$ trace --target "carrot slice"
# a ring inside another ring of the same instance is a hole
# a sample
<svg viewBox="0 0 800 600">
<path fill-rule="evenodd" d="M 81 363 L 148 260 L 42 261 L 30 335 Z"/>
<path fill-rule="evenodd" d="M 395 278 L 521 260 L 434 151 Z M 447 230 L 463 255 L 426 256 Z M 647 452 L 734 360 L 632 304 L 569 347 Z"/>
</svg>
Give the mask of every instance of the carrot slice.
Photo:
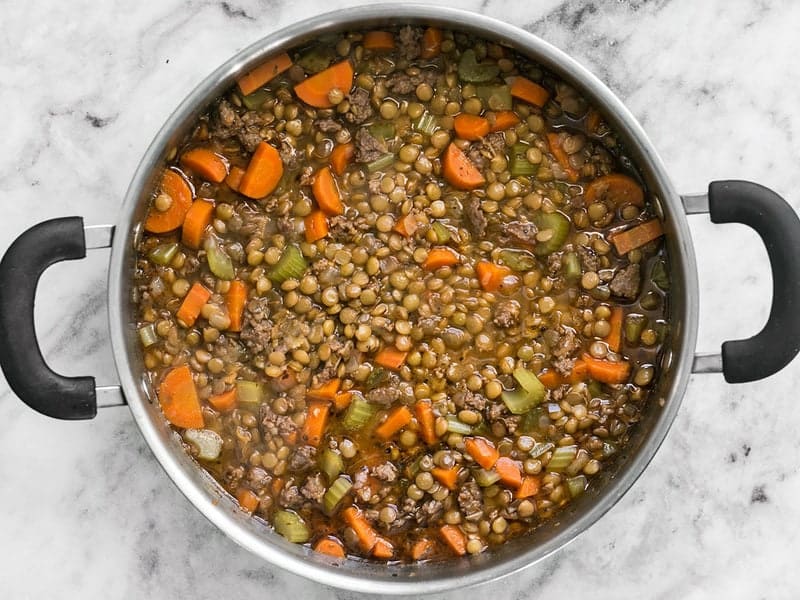
<svg viewBox="0 0 800 600">
<path fill-rule="evenodd" d="M 436 480 L 451 491 L 456 489 L 458 480 L 458 475 L 459 471 L 455 466 L 448 469 L 444 468 L 436 467 L 431 470 L 431 473 Z"/>
<path fill-rule="evenodd" d="M 609 320 L 610 327 L 610 331 L 606 338 L 606 342 L 611 350 L 615 352 L 619 352 L 621 347 L 622 337 L 623 320 L 624 312 L 621 306 L 617 306 L 612 309 L 612 313 Z"/>
<path fill-rule="evenodd" d="M 517 489 L 522 485 L 522 474 L 521 469 L 518 463 L 509 457 L 500 457 L 495 464 L 495 470 L 500 476 L 500 481 L 505 485 Z"/>
<path fill-rule="evenodd" d="M 204 424 L 200 403 L 189 366 L 185 364 L 174 368 L 167 373 L 160 385 L 158 391 L 159 402 L 164 415 L 169 422 L 178 427 L 185 428 L 202 428 Z"/>
<path fill-rule="evenodd" d="M 659 219 L 655 218 L 642 224 L 622 232 L 615 234 L 610 238 L 616 249 L 618 254 L 623 256 L 632 250 L 640 247 L 654 240 L 663 235 L 663 228 Z"/>
<path fill-rule="evenodd" d="M 440 535 L 454 553 L 459 556 L 466 554 L 466 537 L 459 527 L 452 525 L 444 525 L 439 529 Z"/>
<path fill-rule="evenodd" d="M 285 53 L 269 59 L 237 80 L 238 85 L 243 95 L 249 95 L 281 73 L 289 69 L 292 65 L 292 61 L 288 54 Z"/>
<path fill-rule="evenodd" d="M 305 238 L 308 243 L 312 243 L 321 239 L 322 239 L 328 235 L 329 229 L 326 214 L 320 210 L 316 210 L 307 215 L 304 220 L 305 226 Z"/>
<path fill-rule="evenodd" d="M 419 227 L 419 222 L 414 214 L 409 214 L 399 219 L 393 229 L 395 231 L 406 237 L 412 237 Z"/>
<path fill-rule="evenodd" d="M 176 314 L 177 319 L 183 323 L 188 328 L 193 326 L 203 307 L 211 296 L 211 292 L 199 283 L 195 282 L 185 297 Z"/>
<path fill-rule="evenodd" d="M 441 47 L 443 39 L 443 35 L 440 29 L 433 27 L 428 27 L 423 34 L 422 41 L 421 58 L 426 59 L 436 58 L 441 52 Z"/>
<path fill-rule="evenodd" d="M 345 558 L 345 552 L 344 547 L 341 541 L 331 536 L 323 538 L 317 541 L 313 547 L 314 551 L 337 558 Z"/>
<path fill-rule="evenodd" d="M 192 171 L 204 179 L 216 183 L 222 182 L 228 174 L 228 165 L 225 159 L 208 148 L 197 147 L 189 150 L 182 155 L 180 159 L 180 163 L 183 168 Z"/>
<path fill-rule="evenodd" d="M 349 93 L 353 83 L 354 72 L 352 66 L 348 60 L 344 60 L 310 77 L 294 86 L 295 94 L 305 103 L 317 108 L 329 108 L 333 106 L 328 97 L 331 90 L 337 88 L 345 94 Z"/>
<path fill-rule="evenodd" d="M 543 107 L 549 99 L 550 94 L 546 89 L 524 77 L 518 76 L 513 81 L 510 91 L 512 96 L 528 103 L 539 107 Z"/>
<path fill-rule="evenodd" d="M 547 136 L 549 146 L 552 153 L 567 175 L 569 181 L 574 182 L 578 180 L 580 174 L 569 164 L 569 157 L 560 144 L 558 134 L 554 133 L 548 133 Z"/>
<path fill-rule="evenodd" d="M 405 406 L 400 406 L 393 410 L 388 416 L 385 421 L 378 426 L 375 430 L 375 434 L 380 438 L 384 440 L 389 440 L 392 436 L 410 423 L 412 419 L 412 415 L 409 409 Z"/>
<path fill-rule="evenodd" d="M 452 266 L 459 263 L 460 259 L 453 251 L 445 247 L 432 248 L 422 265 L 423 269 L 430 271 L 434 271 L 439 268 L 445 266 Z"/>
<path fill-rule="evenodd" d="M 364 552 L 370 552 L 375 546 L 378 540 L 378 535 L 375 530 L 364 517 L 360 510 L 354 506 L 350 506 L 341 513 L 348 524 L 355 532 L 359 541 L 360 546 Z"/>
<path fill-rule="evenodd" d="M 601 122 L 601 115 L 595 108 L 590 108 L 586 116 L 585 123 L 587 132 L 591 134 L 596 133 L 598 129 Z"/>
<path fill-rule="evenodd" d="M 235 280 L 230 283 L 230 286 L 225 298 L 225 302 L 228 312 L 230 320 L 230 325 L 228 330 L 232 332 L 240 332 L 242 328 L 243 314 L 247 299 L 248 290 L 246 284 L 239 280 Z"/>
<path fill-rule="evenodd" d="M 442 158 L 442 170 L 444 178 L 455 188 L 463 190 L 470 190 L 482 186 L 486 181 L 483 175 L 478 169 L 469 159 L 455 144 L 451 143 L 447 148 Z"/>
<path fill-rule="evenodd" d="M 558 372 L 554 370 L 550 370 L 539 374 L 537 377 L 544 386 L 549 389 L 553 389 L 557 387 L 562 384 L 562 379 Z"/>
<path fill-rule="evenodd" d="M 245 172 L 245 170 L 238 166 L 233 166 L 225 180 L 225 181 L 229 188 L 238 192 L 241 180 Z"/>
<path fill-rule="evenodd" d="M 186 214 L 192 204 L 192 192 L 187 182 L 176 172 L 172 170 L 167 170 L 163 173 L 159 188 L 160 192 L 169 196 L 173 200 L 167 211 L 159 211 L 152 206 L 144 225 L 147 231 L 158 234 L 173 231 L 183 224 Z"/>
<path fill-rule="evenodd" d="M 342 175 L 345 171 L 347 167 L 353 160 L 355 153 L 355 145 L 351 142 L 347 142 L 349 143 L 336 145 L 332 151 L 330 157 L 330 163 L 333 170 L 337 175 Z"/>
<path fill-rule="evenodd" d="M 537 477 L 528 475 L 524 477 L 522 483 L 515 493 L 516 498 L 522 499 L 537 495 L 540 488 L 540 482 Z"/>
<path fill-rule="evenodd" d="M 644 193 L 640 185 L 632 177 L 617 173 L 612 173 L 594 179 L 586 188 L 584 195 L 584 201 L 587 206 L 596 202 L 607 201 L 617 206 L 624 204 L 632 204 L 636 206 L 644 206 Z"/>
<path fill-rule="evenodd" d="M 456 134 L 459 138 L 471 141 L 479 140 L 490 132 L 491 128 L 489 121 L 485 118 L 475 115 L 465 113 L 461 113 L 455 117 L 453 123 Z"/>
<path fill-rule="evenodd" d="M 210 224 L 212 219 L 214 208 L 214 204 L 208 200 L 200 199 L 196 199 L 193 203 L 186 215 L 182 230 L 182 242 L 187 246 L 193 249 L 199 249 L 206 229 Z"/>
<path fill-rule="evenodd" d="M 391 50 L 395 48 L 394 36 L 390 32 L 382 31 L 369 31 L 364 34 L 362 42 L 364 49 L 373 50 Z"/>
<path fill-rule="evenodd" d="M 372 555 L 376 558 L 387 560 L 394 556 L 394 548 L 390 541 L 385 538 L 379 536 L 377 539 L 372 551 Z"/>
<path fill-rule="evenodd" d="M 422 538 L 424 539 L 417 540 L 413 545 L 411 549 L 411 555 L 412 559 L 416 561 L 421 559 L 430 553 L 433 548 L 433 542 L 426 538 Z"/>
<path fill-rule="evenodd" d="M 349 391 L 343 391 L 337 393 L 334 397 L 333 404 L 337 411 L 341 411 L 347 408 L 350 404 L 352 400 L 353 393 Z"/>
<path fill-rule="evenodd" d="M 434 416 L 431 402 L 426 400 L 421 400 L 416 402 L 415 407 L 415 412 L 423 440 L 427 444 L 431 445 L 437 442 L 437 438 L 435 431 L 435 416 Z"/>
<path fill-rule="evenodd" d="M 490 131 L 492 132 L 503 131 L 515 126 L 521 122 L 519 116 L 513 110 L 504 110 L 493 113 L 493 117 L 489 116 L 488 118 L 491 126 Z"/>
<path fill-rule="evenodd" d="M 482 288 L 487 291 L 495 291 L 501 287 L 506 277 L 512 274 L 511 270 L 508 266 L 499 265 L 486 261 L 481 261 L 475 267 L 479 282 Z"/>
<path fill-rule="evenodd" d="M 464 439 L 465 450 L 481 467 L 487 470 L 492 469 L 495 465 L 500 457 L 499 453 L 492 442 L 482 437 L 473 437 Z"/>
<path fill-rule="evenodd" d="M 237 389 L 235 386 L 234 388 L 226 392 L 219 394 L 210 396 L 208 400 L 212 407 L 221 412 L 226 412 L 231 410 L 236 407 L 238 398 L 237 397 Z"/>
<path fill-rule="evenodd" d="M 318 387 L 307 391 L 307 397 L 313 400 L 328 401 L 333 401 L 341 385 L 341 379 L 335 378 L 330 380 Z"/>
<path fill-rule="evenodd" d="M 239 193 L 254 199 L 260 199 L 265 197 L 275 190 L 283 174 L 283 164 L 279 153 L 274 147 L 262 141 L 252 156 L 239 185 Z"/>
<path fill-rule="evenodd" d="M 374 360 L 378 365 L 391 370 L 397 370 L 404 364 L 408 353 L 398 350 L 391 346 L 386 346 L 377 353 Z"/>
<path fill-rule="evenodd" d="M 625 383 L 629 378 L 631 371 L 631 365 L 628 361 L 614 362 L 604 360 L 596 359 L 587 354 L 583 354 L 582 359 L 586 364 L 589 375 L 596 380 L 608 384 L 614 384 Z"/>
<path fill-rule="evenodd" d="M 253 513 L 258 508 L 260 501 L 257 495 L 251 490 L 244 488 L 240 488 L 237 492 L 236 497 L 241 507 L 249 513 Z"/>
<path fill-rule="evenodd" d="M 309 445 L 316 447 L 321 441 L 326 428 L 330 409 L 330 402 L 324 401 L 312 400 L 308 406 L 308 411 L 304 425 L 303 432 L 304 438 Z"/>
<path fill-rule="evenodd" d="M 340 215 L 344 213 L 344 209 L 336 182 L 329 167 L 323 167 L 316 175 L 312 184 L 312 192 L 321 210 L 330 215 Z"/>
<path fill-rule="evenodd" d="M 589 373 L 588 366 L 585 361 L 581 359 L 577 359 L 574 364 L 569 377 L 569 383 L 579 383 L 583 381 L 588 377 Z"/>
</svg>

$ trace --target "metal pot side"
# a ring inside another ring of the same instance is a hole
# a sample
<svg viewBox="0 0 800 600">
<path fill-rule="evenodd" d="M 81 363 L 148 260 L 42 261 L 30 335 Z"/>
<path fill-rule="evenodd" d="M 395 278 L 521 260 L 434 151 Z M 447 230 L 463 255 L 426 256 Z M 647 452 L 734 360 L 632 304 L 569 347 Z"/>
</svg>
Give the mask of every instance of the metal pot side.
<svg viewBox="0 0 800 600">
<path fill-rule="evenodd" d="M 133 178 L 123 204 L 113 244 L 109 276 L 109 315 L 112 346 L 121 384 L 135 420 L 159 462 L 178 488 L 207 518 L 240 545 L 278 567 L 330 586 L 361 592 L 414 595 L 450 590 L 500 578 L 538 562 L 571 541 L 611 509 L 642 473 L 664 439 L 680 405 L 690 373 L 697 330 L 698 284 L 694 252 L 680 197 L 674 189 L 655 150 L 632 114 L 601 81 L 562 51 L 526 31 L 497 20 L 466 11 L 422 5 L 390 4 L 352 8 L 324 14 L 282 29 L 247 47 L 216 70 L 192 91 L 165 123 L 147 150 Z M 509 46 L 535 60 L 579 89 L 602 113 L 623 142 L 663 214 L 672 280 L 670 306 L 671 334 L 663 361 L 661 377 L 633 437 L 612 466 L 597 476 L 588 492 L 555 519 L 529 534 L 481 555 L 430 564 L 390 565 L 352 559 L 339 561 L 287 542 L 262 521 L 241 511 L 233 499 L 182 450 L 176 434 L 166 425 L 156 405 L 155 393 L 145 376 L 135 328 L 132 280 L 136 246 L 149 195 L 168 151 L 182 138 L 195 118 L 234 83 L 235 77 L 270 56 L 332 32 L 400 24 L 436 25 L 456 30 L 463 30 Z"/>
</svg>

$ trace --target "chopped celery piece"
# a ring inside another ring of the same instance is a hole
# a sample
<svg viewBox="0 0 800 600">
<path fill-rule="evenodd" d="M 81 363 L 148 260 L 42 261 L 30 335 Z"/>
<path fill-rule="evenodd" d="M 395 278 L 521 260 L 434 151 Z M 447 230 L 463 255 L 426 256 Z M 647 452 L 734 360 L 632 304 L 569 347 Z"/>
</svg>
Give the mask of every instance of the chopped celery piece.
<svg viewBox="0 0 800 600">
<path fill-rule="evenodd" d="M 302 54 L 295 62 L 307 73 L 315 74 L 329 67 L 335 57 L 335 52 L 333 48 L 328 46 L 319 46 Z M 342 90 L 346 92 L 350 90 Z"/>
<path fill-rule="evenodd" d="M 449 241 L 451 236 L 451 233 L 447 227 L 440 222 L 436 221 L 431 226 L 433 230 L 436 235 L 438 243 L 443 244 Z"/>
<path fill-rule="evenodd" d="M 669 326 L 667 322 L 663 320 L 658 320 L 655 324 L 654 329 L 656 333 L 656 338 L 658 343 L 663 343 L 667 335 L 669 330 Z"/>
<path fill-rule="evenodd" d="M 262 385 L 256 382 L 243 380 L 237 380 L 236 384 L 237 388 L 237 396 L 240 403 L 249 404 L 259 404 L 262 402 L 264 395 Z"/>
<path fill-rule="evenodd" d="M 481 468 L 474 471 L 473 473 L 475 480 L 479 486 L 484 487 L 488 487 L 500 480 L 500 474 L 493 470 L 486 470 Z"/>
<path fill-rule="evenodd" d="M 220 279 L 229 281 L 235 279 L 235 271 L 231 259 L 212 237 L 206 245 L 207 261 L 210 269 L 213 274 Z"/>
<path fill-rule="evenodd" d="M 369 126 L 369 131 L 373 137 L 382 140 L 388 140 L 394 138 L 395 134 L 395 127 L 393 123 L 385 121 L 378 121 Z"/>
<path fill-rule="evenodd" d="M 242 97 L 242 101 L 245 107 L 249 110 L 256 110 L 262 107 L 271 94 L 266 89 L 260 89 L 250 94 Z"/>
<path fill-rule="evenodd" d="M 499 75 L 500 70 L 496 63 L 490 62 L 478 63 L 474 50 L 468 49 L 463 52 L 458 65 L 458 71 L 459 79 L 464 82 L 475 83 L 484 83 L 492 80 Z"/>
<path fill-rule="evenodd" d="M 371 162 L 367 163 L 367 170 L 371 173 L 385 169 L 393 165 L 395 161 L 395 155 L 392 153 L 386 153 L 378 158 Z"/>
<path fill-rule="evenodd" d="M 556 447 L 553 452 L 551 458 L 547 465 L 547 470 L 550 471 L 561 472 L 573 461 L 577 454 L 577 447 L 576 445 Z"/>
<path fill-rule="evenodd" d="M 572 498 L 576 498 L 583 494 L 587 486 L 587 478 L 583 475 L 579 475 L 567 479 L 567 486 L 569 491 Z"/>
<path fill-rule="evenodd" d="M 646 316 L 636 313 L 630 313 L 625 317 L 623 330 L 626 342 L 630 344 L 638 344 L 642 333 L 647 324 L 648 320 Z"/>
<path fill-rule="evenodd" d="M 596 380 L 592 380 L 587 384 L 587 388 L 591 397 L 594 398 L 600 397 L 602 393 L 602 384 Z"/>
<path fill-rule="evenodd" d="M 529 454 L 533 458 L 537 458 L 543 455 L 554 448 L 554 444 L 547 442 L 539 442 L 534 445 Z"/>
<path fill-rule="evenodd" d="M 564 255 L 563 261 L 566 280 L 574 282 L 581 278 L 581 267 L 578 255 L 574 252 L 569 252 Z"/>
<path fill-rule="evenodd" d="M 472 435 L 490 436 L 493 435 L 489 427 L 485 421 L 481 420 L 478 424 L 472 427 Z"/>
<path fill-rule="evenodd" d="M 178 243 L 168 243 L 157 246 L 147 255 L 151 262 L 163 266 L 168 265 L 176 255 L 179 247 Z"/>
<path fill-rule="evenodd" d="M 668 291 L 670 287 L 670 282 L 665 261 L 663 260 L 658 260 L 655 264 L 652 270 L 651 279 L 662 291 Z"/>
<path fill-rule="evenodd" d="M 513 109 L 513 102 L 509 86 L 505 85 L 485 85 L 483 86 L 476 86 L 476 95 L 482 100 L 484 108 L 494 111 L 509 110 Z"/>
<path fill-rule="evenodd" d="M 501 396 L 503 401 L 511 413 L 516 415 L 520 415 L 524 414 L 534 407 L 537 402 L 533 396 L 523 389 L 518 389 L 511 391 L 503 391 Z"/>
<path fill-rule="evenodd" d="M 156 333 L 154 325 L 151 323 L 148 324 L 138 329 L 139 336 L 144 349 L 154 344 L 158 341 L 158 337 Z"/>
<path fill-rule="evenodd" d="M 530 176 L 535 174 L 538 170 L 538 165 L 535 165 L 527 160 L 527 151 L 529 147 L 527 144 L 518 143 L 513 145 L 510 156 L 510 159 L 508 164 L 511 176 L 515 177 L 520 176 Z"/>
<path fill-rule="evenodd" d="M 529 271 L 535 268 L 537 264 L 535 257 L 526 250 L 516 249 L 505 249 L 500 252 L 499 256 L 503 263 L 504 264 L 513 270 L 519 272 Z"/>
<path fill-rule="evenodd" d="M 530 371 L 520 367 L 514 370 L 513 377 L 531 398 L 535 404 L 539 404 L 545 398 L 546 392 L 545 386 L 541 383 L 536 375 Z"/>
<path fill-rule="evenodd" d="M 425 111 L 418 119 L 415 125 L 415 129 L 421 133 L 431 136 L 436 131 L 437 125 L 436 117 Z"/>
<path fill-rule="evenodd" d="M 344 469 L 344 462 L 340 453 L 329 448 L 327 448 L 322 454 L 320 458 L 320 468 L 326 475 L 329 482 L 333 481 Z"/>
<path fill-rule="evenodd" d="M 310 537 L 310 533 L 308 527 L 299 515 L 291 511 L 278 509 L 274 512 L 273 519 L 273 524 L 276 531 L 278 533 L 289 541 L 295 543 L 305 543 Z"/>
<path fill-rule="evenodd" d="M 570 226 L 570 222 L 568 218 L 560 212 L 546 213 L 540 211 L 534 214 L 533 221 L 541 232 L 549 230 L 552 231 L 552 236 L 546 241 L 537 243 L 533 250 L 534 254 L 538 256 L 544 256 L 556 251 L 564 244 L 569 234 Z"/>
<path fill-rule="evenodd" d="M 300 248 L 295 245 L 288 245 L 284 250 L 279 260 L 268 273 L 268 278 L 274 282 L 280 284 L 289 279 L 299 279 L 306 270 L 308 266 Z"/>
<path fill-rule="evenodd" d="M 352 487 L 352 482 L 345 476 L 343 475 L 338 477 L 325 493 L 323 499 L 323 505 L 325 510 L 328 514 L 332 514 L 345 495 L 349 492 Z"/>
<path fill-rule="evenodd" d="M 523 415 L 519 426 L 521 431 L 528 434 L 538 431 L 540 428 L 540 422 L 541 418 L 544 414 L 544 411 L 541 405 L 532 409 Z"/>
<path fill-rule="evenodd" d="M 465 435 L 472 433 L 472 428 L 468 425 L 459 420 L 456 415 L 447 415 L 446 419 L 447 421 L 447 431 L 453 433 Z"/>
<path fill-rule="evenodd" d="M 342 423 L 345 429 L 350 430 L 358 430 L 365 426 L 377 412 L 378 407 L 370 404 L 367 400 L 359 396 L 354 396 L 344 416 Z"/>
<path fill-rule="evenodd" d="M 220 435 L 213 430 L 205 429 L 187 429 L 182 436 L 198 449 L 197 457 L 202 460 L 212 461 L 218 459 L 223 445 L 223 441 Z"/>
</svg>

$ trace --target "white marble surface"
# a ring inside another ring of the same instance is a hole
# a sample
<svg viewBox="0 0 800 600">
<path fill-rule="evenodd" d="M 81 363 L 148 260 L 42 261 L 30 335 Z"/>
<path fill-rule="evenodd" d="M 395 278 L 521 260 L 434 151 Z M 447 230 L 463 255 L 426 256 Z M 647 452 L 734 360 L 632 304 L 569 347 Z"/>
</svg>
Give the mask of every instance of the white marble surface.
<svg viewBox="0 0 800 600">
<path fill-rule="evenodd" d="M 242 0 L 135 2 L 6 2 L 1 7 L 0 66 L 3 150 L 0 154 L 0 249 L 31 224 L 50 217 L 79 214 L 90 223 L 111 223 L 141 154 L 164 119 L 194 85 L 237 50 L 278 27 L 349 3 L 339 0 L 304 2 Z M 767 381 L 743 386 L 727 386 L 719 376 L 694 377 L 672 431 L 649 469 L 618 506 L 568 548 L 523 573 L 467 593 L 499 598 L 788 598 L 800 595 L 794 572 L 800 550 L 800 445 L 797 434 L 800 361 Z M 274 569 L 237 547 L 189 505 L 156 464 L 126 409 L 105 410 L 92 422 L 64 423 L 33 414 L 1 383 L 0 390 L 0 589 L 4 598 L 320 598 L 355 597 Z M 797 82 L 800 5 L 791 1 L 672 0 L 595 2 L 452 0 L 446 3 L 479 11 L 521 25 L 566 50 L 604 79 L 642 121 L 681 191 L 699 191 L 713 178 L 747 178 L 770 185 L 799 207 L 800 86 Z M 724 339 L 751 335 L 767 316 L 770 282 L 765 254 L 753 233 L 740 226 L 712 227 L 704 217 L 693 217 L 691 225 L 700 265 L 701 302 L 699 350 L 715 350 Z M 70 374 L 94 373 L 102 384 L 115 380 L 105 324 L 105 252 L 94 252 L 87 261 L 55 266 L 43 278 L 35 316 L 46 352 L 55 368 Z"/>
</svg>

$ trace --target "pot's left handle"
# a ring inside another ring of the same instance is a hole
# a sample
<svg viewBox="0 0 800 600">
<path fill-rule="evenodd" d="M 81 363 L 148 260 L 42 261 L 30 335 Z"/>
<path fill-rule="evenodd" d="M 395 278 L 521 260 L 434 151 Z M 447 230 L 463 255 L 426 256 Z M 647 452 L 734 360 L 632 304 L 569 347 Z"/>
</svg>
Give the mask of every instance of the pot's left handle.
<svg viewBox="0 0 800 600">
<path fill-rule="evenodd" d="M 94 376 L 68 377 L 54 372 L 45 362 L 37 340 L 34 323 L 34 304 L 37 286 L 41 274 L 50 266 L 60 261 L 85 258 L 87 248 L 87 237 L 90 237 L 89 248 L 110 247 L 113 231 L 113 226 L 84 227 L 82 217 L 65 217 L 42 222 L 24 232 L 10 246 L 0 262 L 0 365 L 11 388 L 21 400 L 36 411 L 54 418 L 69 420 L 90 419 L 97 415 L 98 393 L 106 400 L 105 405 L 119 405 L 125 403 L 118 386 L 107 386 L 96 388 Z"/>
</svg>

